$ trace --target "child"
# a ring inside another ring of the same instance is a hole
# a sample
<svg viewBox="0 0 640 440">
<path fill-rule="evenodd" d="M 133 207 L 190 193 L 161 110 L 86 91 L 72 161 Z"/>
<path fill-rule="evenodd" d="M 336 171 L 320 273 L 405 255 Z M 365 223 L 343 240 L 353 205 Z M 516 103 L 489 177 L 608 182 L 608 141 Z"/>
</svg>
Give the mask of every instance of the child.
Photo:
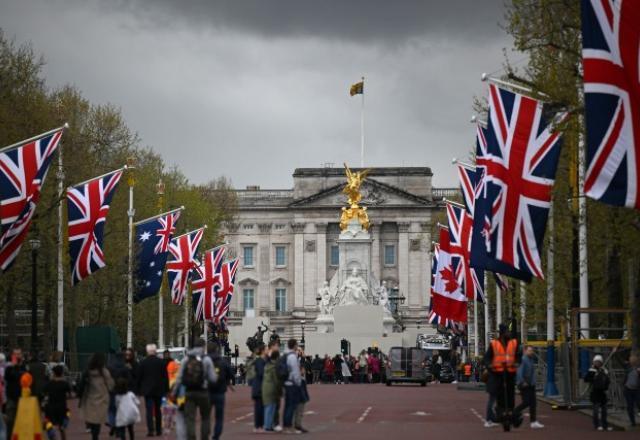
<svg viewBox="0 0 640 440">
<path fill-rule="evenodd" d="M 44 395 L 46 400 L 45 407 L 45 417 L 53 426 L 59 430 L 61 439 L 64 440 L 66 439 L 65 429 L 68 424 L 68 416 L 67 397 L 71 391 L 70 385 L 64 378 L 64 369 L 62 365 L 56 365 L 52 370 L 53 375 L 51 380 L 44 386 Z"/>
<path fill-rule="evenodd" d="M 116 382 L 114 389 L 116 406 L 116 437 L 122 440 L 125 440 L 125 431 L 128 430 L 130 439 L 134 440 L 134 425 L 141 420 L 139 408 L 138 409 L 139 401 L 133 392 L 128 390 L 128 380 L 125 378 L 119 378 Z"/>
<path fill-rule="evenodd" d="M 301 373 L 302 379 L 300 389 L 300 401 L 296 408 L 294 416 L 294 425 L 296 430 L 305 433 L 309 432 L 302 425 L 302 419 L 304 414 L 305 404 L 310 400 L 308 392 L 305 377 L 306 379 L 306 371 L 304 365 L 301 368 Z"/>
</svg>

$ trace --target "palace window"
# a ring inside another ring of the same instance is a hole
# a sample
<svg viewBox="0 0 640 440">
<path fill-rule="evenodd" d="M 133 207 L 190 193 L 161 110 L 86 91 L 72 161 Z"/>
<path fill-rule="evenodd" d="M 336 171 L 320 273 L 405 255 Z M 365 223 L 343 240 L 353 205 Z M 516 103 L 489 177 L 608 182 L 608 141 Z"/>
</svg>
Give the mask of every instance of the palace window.
<svg viewBox="0 0 640 440">
<path fill-rule="evenodd" d="M 331 245 L 330 250 L 330 265 L 333 266 L 338 266 L 339 264 L 339 246 L 337 245 Z"/>
<path fill-rule="evenodd" d="M 276 246 L 275 249 L 275 263 L 276 267 L 285 267 L 286 265 L 286 247 L 284 246 Z"/>
<path fill-rule="evenodd" d="M 385 245 L 384 248 L 384 265 L 387 266 L 395 266 L 396 264 L 396 249 L 395 245 Z"/>
<path fill-rule="evenodd" d="M 252 246 L 243 246 L 243 266 L 246 267 L 253 267 L 254 265 L 254 247 Z"/>
<path fill-rule="evenodd" d="M 243 309 L 246 310 L 254 310 L 255 308 L 255 304 L 254 289 L 248 288 L 244 289 L 243 290 Z"/>
<path fill-rule="evenodd" d="M 276 288 L 275 291 L 275 310 L 278 312 L 285 312 L 287 307 L 286 300 L 286 289 L 284 288 Z"/>
</svg>

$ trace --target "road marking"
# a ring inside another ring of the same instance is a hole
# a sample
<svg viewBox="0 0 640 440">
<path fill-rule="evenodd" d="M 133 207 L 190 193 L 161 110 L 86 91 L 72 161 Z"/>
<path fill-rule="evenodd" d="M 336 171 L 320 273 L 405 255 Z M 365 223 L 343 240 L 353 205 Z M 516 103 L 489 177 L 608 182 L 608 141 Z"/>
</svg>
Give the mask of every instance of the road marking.
<svg viewBox="0 0 640 440">
<path fill-rule="evenodd" d="M 242 416 L 240 416 L 232 420 L 231 423 L 237 423 L 249 417 L 253 416 L 254 413 L 252 412 L 249 413 Z"/>
<path fill-rule="evenodd" d="M 470 408 L 470 411 L 483 423 L 487 422 L 486 421 L 475 409 L 476 408 Z"/>
<path fill-rule="evenodd" d="M 417 411 L 417 412 L 412 413 L 409 415 L 422 416 L 429 416 L 433 414 L 421 411 Z"/>
<path fill-rule="evenodd" d="M 365 420 L 372 408 L 373 407 L 367 407 L 360 417 L 359 418 L 356 423 L 360 424 L 361 423 Z"/>
<path fill-rule="evenodd" d="M 304 415 L 313 415 L 318 414 L 314 411 L 308 411 L 304 412 Z"/>
</svg>

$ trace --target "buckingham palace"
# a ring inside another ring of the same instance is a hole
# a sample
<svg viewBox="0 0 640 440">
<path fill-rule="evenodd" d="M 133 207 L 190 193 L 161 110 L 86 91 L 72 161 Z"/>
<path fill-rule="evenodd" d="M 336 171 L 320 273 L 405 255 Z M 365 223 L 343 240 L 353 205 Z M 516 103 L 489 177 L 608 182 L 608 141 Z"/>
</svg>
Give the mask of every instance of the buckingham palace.
<svg viewBox="0 0 640 440">
<path fill-rule="evenodd" d="M 307 331 L 315 331 L 309 325 L 318 315 L 318 289 L 336 273 L 340 259 L 338 243 L 340 212 L 345 203 L 343 192 L 345 170 L 341 168 L 327 166 L 320 168 L 299 168 L 293 172 L 293 189 L 269 190 L 254 185 L 237 191 L 238 208 L 235 221 L 223 230 L 229 252 L 240 259 L 233 302 L 230 309 L 229 322 L 231 333 L 237 332 L 245 317 L 255 318 L 252 322 L 269 321 L 271 329 L 286 337 L 301 336 L 300 322 L 307 322 Z M 429 301 L 431 231 L 434 213 L 443 208 L 442 198 L 454 194 L 456 189 L 433 189 L 432 172 L 429 167 L 381 167 L 371 169 L 362 185 L 362 206 L 366 207 L 370 219 L 371 249 L 371 278 L 380 283 L 384 282 L 398 295 L 396 314 L 402 327 L 426 327 Z M 254 326 L 242 333 L 253 334 Z"/>
</svg>

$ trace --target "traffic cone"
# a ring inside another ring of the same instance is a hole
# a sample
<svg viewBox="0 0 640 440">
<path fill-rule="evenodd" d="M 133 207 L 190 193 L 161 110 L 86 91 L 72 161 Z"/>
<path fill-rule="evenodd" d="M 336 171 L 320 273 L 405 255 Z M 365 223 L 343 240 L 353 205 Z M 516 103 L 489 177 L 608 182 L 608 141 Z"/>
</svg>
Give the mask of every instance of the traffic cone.
<svg viewBox="0 0 640 440">
<path fill-rule="evenodd" d="M 39 405 L 37 398 L 31 395 L 31 386 L 34 378 L 28 373 L 24 373 L 20 380 L 22 391 L 22 395 L 19 401 L 17 411 L 13 432 L 11 440 L 43 440 L 42 422 Z"/>
</svg>

